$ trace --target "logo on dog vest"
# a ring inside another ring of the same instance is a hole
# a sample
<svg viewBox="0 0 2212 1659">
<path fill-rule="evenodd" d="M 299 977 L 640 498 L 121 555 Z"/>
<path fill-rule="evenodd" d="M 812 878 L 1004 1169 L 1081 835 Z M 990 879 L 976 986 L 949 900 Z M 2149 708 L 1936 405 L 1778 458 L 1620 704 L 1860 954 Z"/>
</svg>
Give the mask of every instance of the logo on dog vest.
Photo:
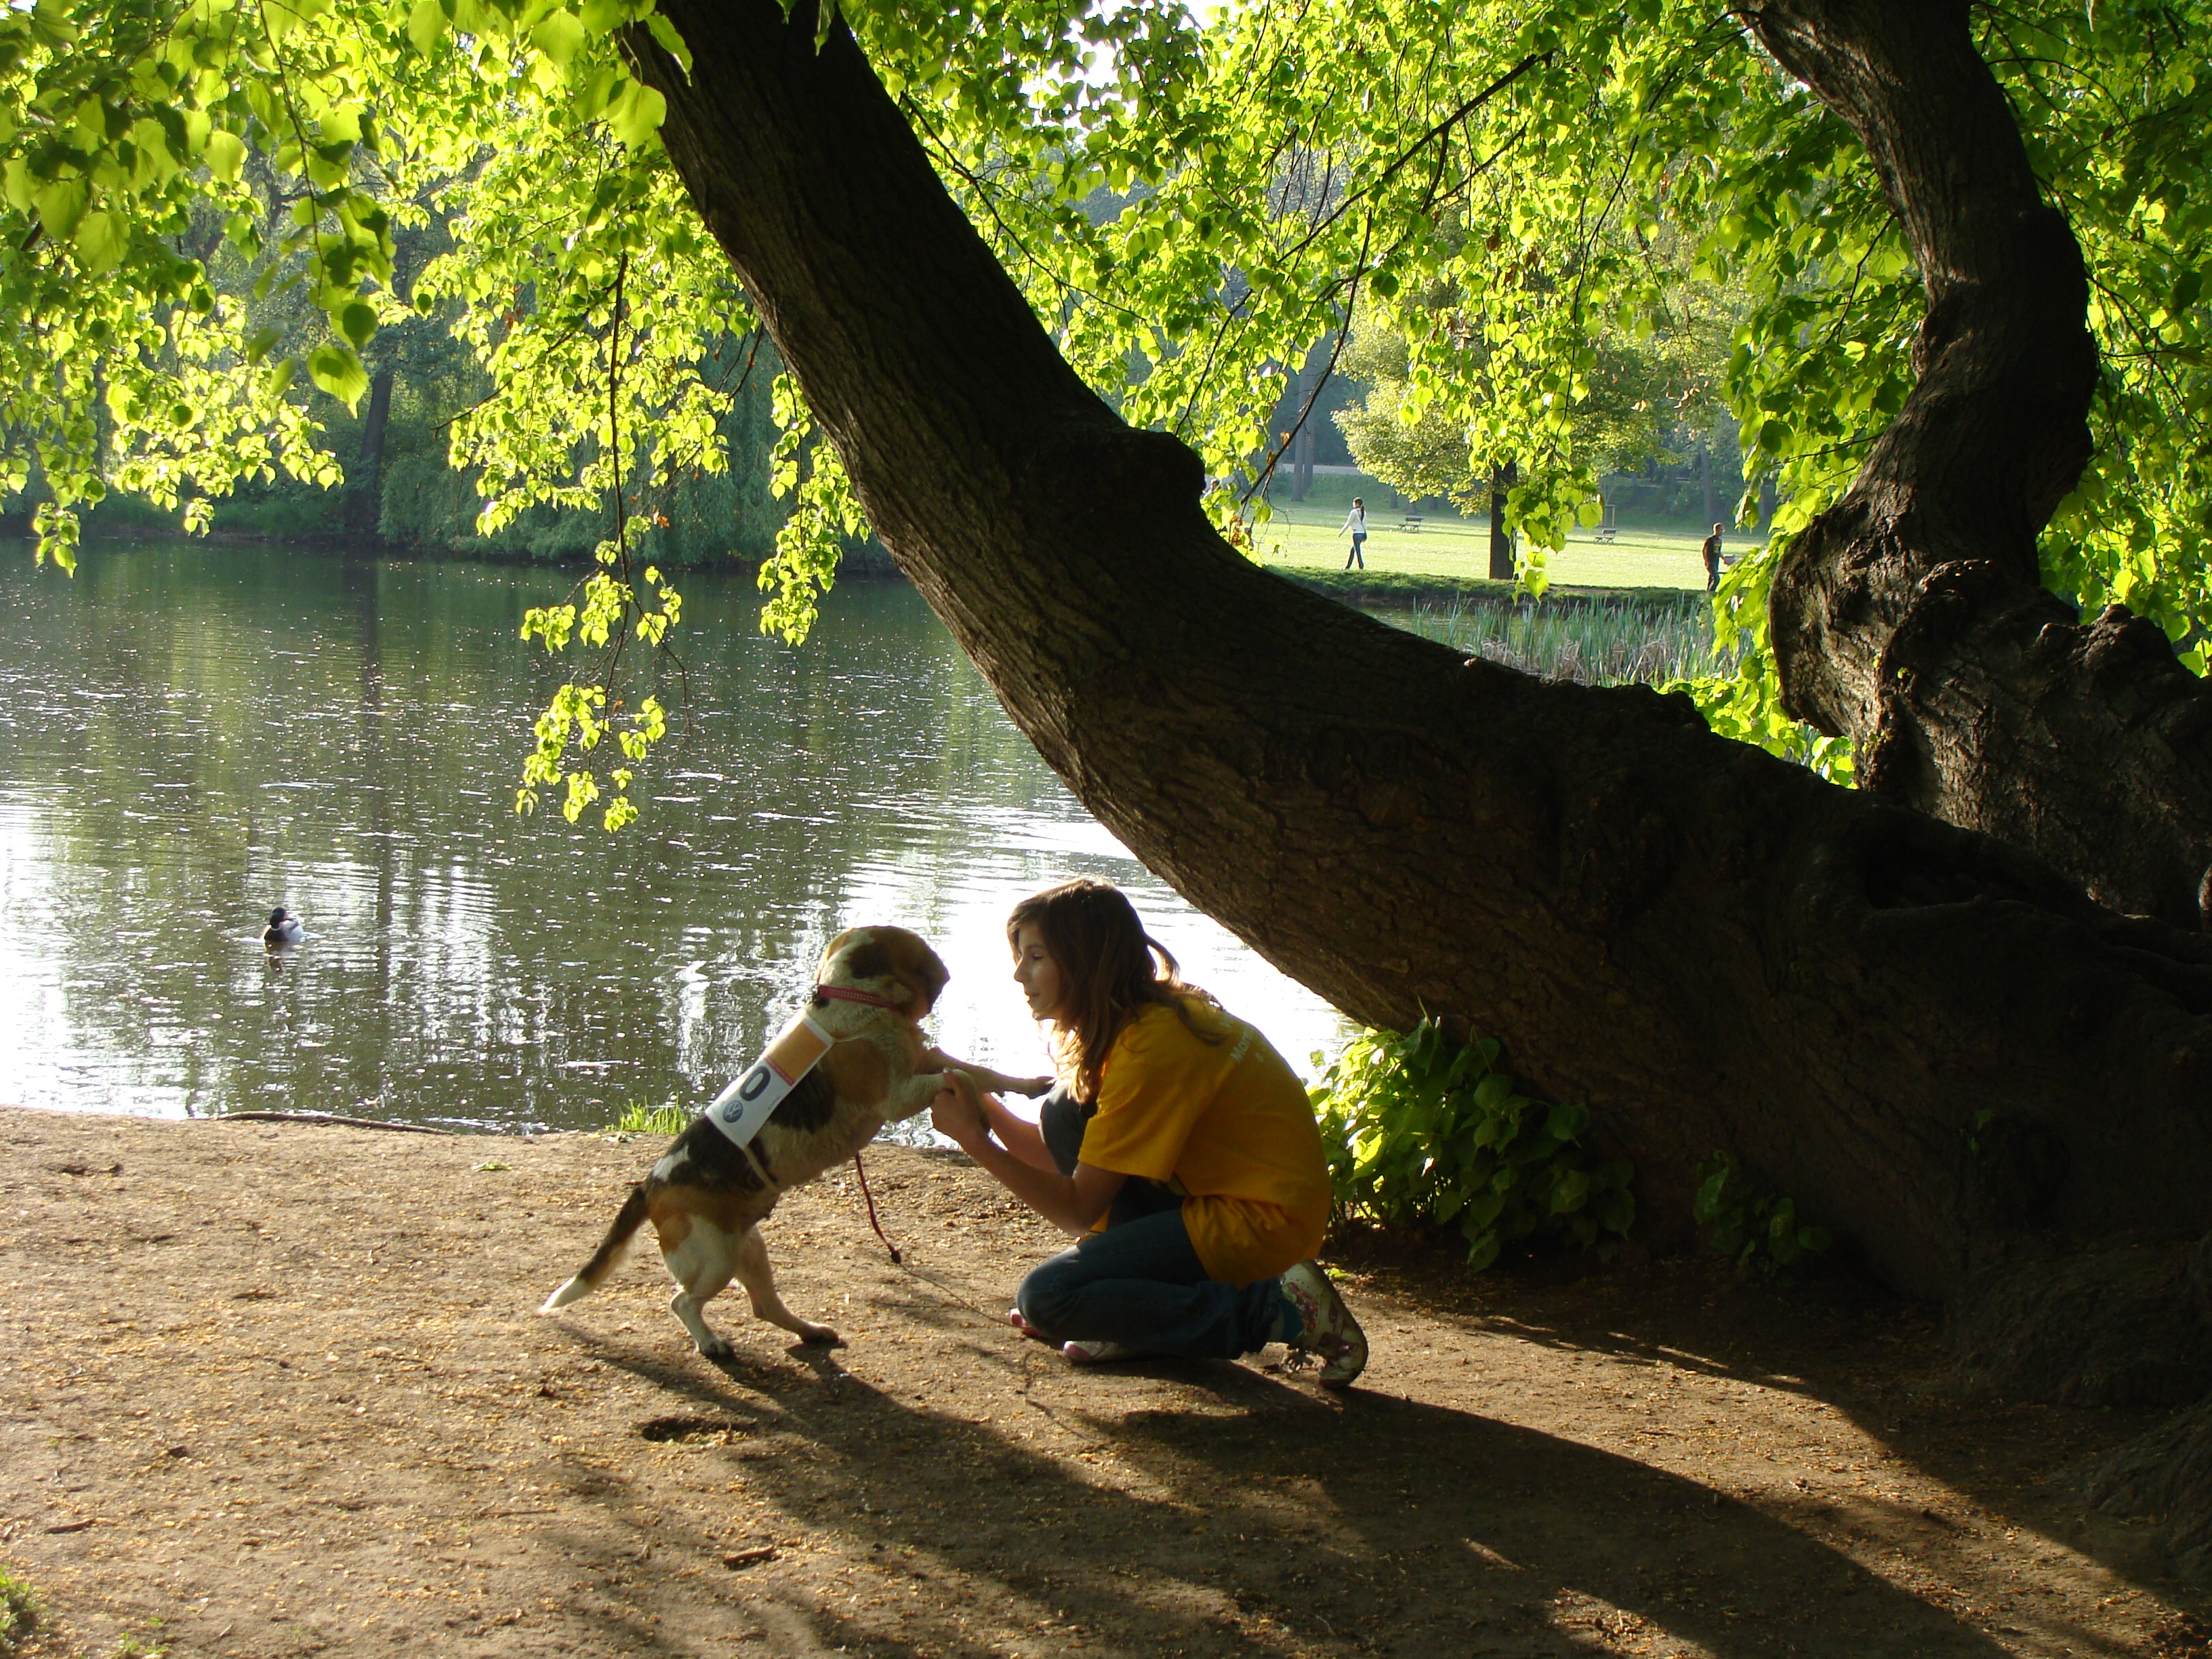
<svg viewBox="0 0 2212 1659">
<path fill-rule="evenodd" d="M 836 1040 L 805 1011 L 799 1012 L 769 1044 L 762 1058 L 730 1084 L 707 1109 L 706 1115 L 714 1127 L 739 1148 L 748 1146 L 777 1107 L 832 1047 Z"/>
</svg>

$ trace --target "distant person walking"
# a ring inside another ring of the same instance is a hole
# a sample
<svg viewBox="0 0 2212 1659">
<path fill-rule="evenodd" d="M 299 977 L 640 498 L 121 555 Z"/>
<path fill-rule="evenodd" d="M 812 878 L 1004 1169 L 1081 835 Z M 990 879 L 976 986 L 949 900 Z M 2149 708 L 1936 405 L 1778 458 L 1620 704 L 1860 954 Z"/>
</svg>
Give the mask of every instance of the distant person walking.
<svg viewBox="0 0 2212 1659">
<path fill-rule="evenodd" d="M 1363 549 L 1368 532 L 1363 499 L 1355 495 L 1342 530 L 1350 532 L 1350 550 L 1345 568 L 1348 570 L 1356 567 L 1364 570 Z"/>
<path fill-rule="evenodd" d="M 1711 533 L 1703 542 L 1701 550 L 1708 580 L 1707 586 L 1709 593 L 1717 592 L 1721 572 L 1723 526 L 1717 522 L 1712 526 Z"/>
</svg>

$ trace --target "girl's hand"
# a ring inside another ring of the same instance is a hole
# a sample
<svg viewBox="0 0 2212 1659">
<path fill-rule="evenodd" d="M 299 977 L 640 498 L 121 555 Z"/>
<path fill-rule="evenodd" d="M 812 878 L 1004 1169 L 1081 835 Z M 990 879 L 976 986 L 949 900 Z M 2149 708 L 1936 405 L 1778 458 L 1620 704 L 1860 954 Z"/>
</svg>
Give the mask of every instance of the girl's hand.
<svg viewBox="0 0 2212 1659">
<path fill-rule="evenodd" d="M 946 1069 L 944 1085 L 931 1103 L 932 1125 L 965 1151 L 989 1139 L 984 1109 L 973 1080 L 963 1070 Z"/>
<path fill-rule="evenodd" d="M 1000 1094 L 1013 1092 L 1033 1097 L 1048 1092 L 1057 1080 L 1050 1076 L 1013 1078 L 974 1063 L 949 1055 L 933 1047 L 921 1054 L 916 1069 L 950 1073 L 957 1069 L 964 1072 L 981 1091 Z"/>
</svg>

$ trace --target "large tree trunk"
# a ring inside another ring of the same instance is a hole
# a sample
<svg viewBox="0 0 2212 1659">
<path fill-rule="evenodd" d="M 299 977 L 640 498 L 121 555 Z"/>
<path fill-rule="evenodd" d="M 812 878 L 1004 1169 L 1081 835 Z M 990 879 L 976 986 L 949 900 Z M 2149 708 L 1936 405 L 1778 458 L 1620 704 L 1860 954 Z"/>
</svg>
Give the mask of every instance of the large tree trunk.
<svg viewBox="0 0 2212 1659">
<path fill-rule="evenodd" d="M 2037 1223 L 2089 1237 L 2133 1229 L 2203 1231 L 2212 1206 L 2212 940 L 2099 909 L 2070 882 L 2010 847 L 1868 797 L 1711 734 L 1684 699 L 1540 682 L 1392 629 L 1277 580 L 1236 556 L 1200 511 L 1200 464 L 1171 437 L 1127 429 L 1069 368 L 933 176 L 923 152 L 842 29 L 817 53 L 806 9 L 787 22 L 775 0 L 665 0 L 696 59 L 690 78 L 646 39 L 632 44 L 669 106 L 665 140 L 706 222 L 728 253 L 888 546 L 1048 763 L 1144 862 L 1290 974 L 1361 1020 L 1402 1028 L 1432 1009 L 1504 1037 L 1516 1068 L 1544 1093 L 1589 1102 L 1601 1133 L 1637 1159 L 1647 1203 L 1679 1218 L 1695 1160 L 1727 1146 L 1810 1213 L 1846 1229 L 1898 1284 L 1938 1296 L 1959 1286 L 1988 1241 Z"/>
<path fill-rule="evenodd" d="M 1778 0 L 1741 9 L 1759 41 L 1862 136 L 1923 275 L 1929 305 L 1916 349 L 1917 387 L 1844 499 L 1797 537 L 1778 569 L 1771 601 L 1771 632 L 1787 708 L 1826 732 L 1853 738 L 1861 787 L 2033 850 L 2113 908 L 2203 926 L 2212 849 L 2212 690 L 2179 665 L 2160 629 L 2116 606 L 2087 626 L 2040 585 L 2035 538 L 2090 453 L 2086 416 L 2097 369 L 2081 252 L 2062 215 L 2043 201 L 2011 111 L 1970 37 L 1966 0 Z"/>
</svg>

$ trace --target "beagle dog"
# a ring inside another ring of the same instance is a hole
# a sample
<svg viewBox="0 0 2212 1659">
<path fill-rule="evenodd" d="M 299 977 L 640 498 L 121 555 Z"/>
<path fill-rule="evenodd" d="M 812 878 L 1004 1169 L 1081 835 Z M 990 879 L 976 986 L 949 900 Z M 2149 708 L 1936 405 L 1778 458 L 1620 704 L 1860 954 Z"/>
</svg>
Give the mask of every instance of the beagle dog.
<svg viewBox="0 0 2212 1659">
<path fill-rule="evenodd" d="M 848 930 L 829 943 L 803 1022 L 819 1056 L 742 1143 L 716 1121 L 735 1123 L 754 1084 L 767 1081 L 780 1046 L 802 1027 L 797 1020 L 763 1060 L 688 1127 L 627 1199 L 591 1259 L 538 1310 L 545 1315 L 586 1296 L 604 1280 L 637 1230 L 651 1222 L 666 1267 L 678 1286 L 669 1305 L 702 1355 L 726 1356 L 731 1345 L 703 1322 L 703 1306 L 735 1277 L 744 1287 L 756 1316 L 817 1345 L 838 1342 L 836 1330 L 794 1315 L 779 1297 L 759 1228 L 784 1192 L 855 1156 L 884 1125 L 924 1111 L 942 1085 L 945 1057 L 929 1048 L 919 1027 L 950 976 L 945 965 L 925 941 L 904 928 L 876 927 Z M 986 1091 L 1042 1094 L 1050 1078 L 1013 1079 L 959 1062 Z"/>
</svg>

